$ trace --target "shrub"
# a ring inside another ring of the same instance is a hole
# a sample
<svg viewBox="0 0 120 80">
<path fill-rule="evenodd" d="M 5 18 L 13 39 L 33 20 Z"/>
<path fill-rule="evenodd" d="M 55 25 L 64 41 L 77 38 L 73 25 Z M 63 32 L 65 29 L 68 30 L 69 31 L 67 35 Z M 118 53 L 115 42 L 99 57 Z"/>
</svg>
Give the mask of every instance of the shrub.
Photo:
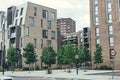
<svg viewBox="0 0 120 80">
<path fill-rule="evenodd" d="M 108 66 L 104 65 L 101 66 L 97 68 L 94 69 L 97 70 L 97 69 L 100 70 L 112 70 L 112 68 Z"/>
<path fill-rule="evenodd" d="M 44 70 L 49 68 L 47 66 L 43 66 L 42 69 Z"/>
<path fill-rule="evenodd" d="M 40 70 L 39 66 L 36 66 L 36 70 Z"/>
<path fill-rule="evenodd" d="M 2 67 L 0 65 L 0 71 L 2 71 Z"/>
<path fill-rule="evenodd" d="M 28 71 L 29 69 L 29 67 L 25 67 L 24 66 L 23 71 Z"/>
</svg>

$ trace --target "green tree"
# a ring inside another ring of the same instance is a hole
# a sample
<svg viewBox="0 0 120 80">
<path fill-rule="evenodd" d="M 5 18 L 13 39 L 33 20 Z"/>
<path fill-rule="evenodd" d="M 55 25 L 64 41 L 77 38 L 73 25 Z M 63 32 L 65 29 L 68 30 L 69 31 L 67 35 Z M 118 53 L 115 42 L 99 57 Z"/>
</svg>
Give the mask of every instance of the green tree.
<svg viewBox="0 0 120 80">
<path fill-rule="evenodd" d="M 102 49 L 100 45 L 98 43 L 96 46 L 96 50 L 94 52 L 94 63 L 96 64 L 96 68 L 98 68 L 98 65 L 103 62 L 103 61 L 102 57 L 103 59 L 102 54 Z"/>
<path fill-rule="evenodd" d="M 74 52 L 73 45 L 72 44 L 68 42 L 67 45 L 64 46 L 64 54 L 63 59 L 64 57 L 63 63 L 70 65 L 73 61 L 74 63 L 74 57 L 75 53 Z"/>
<path fill-rule="evenodd" d="M 12 71 L 14 71 L 15 64 L 21 59 L 21 55 L 17 50 L 15 47 L 11 46 L 10 47 L 7 51 L 7 58 L 8 62 L 12 65 Z"/>
<path fill-rule="evenodd" d="M 63 62 L 64 58 L 63 60 L 64 52 L 64 45 L 62 45 L 58 51 L 57 56 L 57 60 L 59 65 L 62 66 L 63 64 Z"/>
<path fill-rule="evenodd" d="M 85 67 L 88 62 L 91 61 L 91 56 L 87 47 L 85 46 L 81 49 L 81 53 L 80 56 L 81 62 L 85 63 L 84 64 L 84 70 L 85 72 Z"/>
<path fill-rule="evenodd" d="M 49 47 L 44 47 L 42 52 L 41 61 L 47 65 L 48 67 L 48 74 L 51 74 L 51 65 L 56 63 L 56 54 L 54 50 L 51 46 L 47 46 Z"/>
<path fill-rule="evenodd" d="M 31 63 L 32 65 L 37 61 L 36 57 L 37 57 L 34 49 L 34 45 L 32 43 L 28 43 L 25 48 L 23 48 L 24 51 L 23 56 L 26 60 L 25 59 L 25 63 L 29 65 L 29 70 L 30 72 L 30 67 Z"/>
</svg>

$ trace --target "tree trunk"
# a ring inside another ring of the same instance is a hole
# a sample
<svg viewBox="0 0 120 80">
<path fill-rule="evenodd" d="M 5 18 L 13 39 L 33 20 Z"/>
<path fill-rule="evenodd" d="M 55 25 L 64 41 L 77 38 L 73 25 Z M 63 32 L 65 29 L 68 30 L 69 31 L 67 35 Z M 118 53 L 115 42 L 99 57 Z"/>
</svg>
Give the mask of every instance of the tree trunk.
<svg viewBox="0 0 120 80">
<path fill-rule="evenodd" d="M 29 65 L 29 75 L 30 73 L 30 63 Z"/>
<path fill-rule="evenodd" d="M 84 62 L 84 72 L 86 72 L 86 62 Z"/>
<path fill-rule="evenodd" d="M 51 74 L 51 67 L 52 66 L 48 65 L 48 72 L 46 73 Z"/>
<path fill-rule="evenodd" d="M 14 71 L 14 62 L 12 65 L 12 74 Z"/>
</svg>

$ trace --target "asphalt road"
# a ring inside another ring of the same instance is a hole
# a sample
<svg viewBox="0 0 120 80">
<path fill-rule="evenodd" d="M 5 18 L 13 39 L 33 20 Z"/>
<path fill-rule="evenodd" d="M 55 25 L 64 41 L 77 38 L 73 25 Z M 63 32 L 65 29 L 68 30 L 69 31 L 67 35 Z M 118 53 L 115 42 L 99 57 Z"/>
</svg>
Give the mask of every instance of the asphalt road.
<svg viewBox="0 0 120 80">
<path fill-rule="evenodd" d="M 14 77 L 15 80 L 89 80 L 87 79 L 72 79 L 60 78 L 48 78 L 40 77 L 42 78 L 38 77 L 40 78 L 36 77 Z"/>
</svg>

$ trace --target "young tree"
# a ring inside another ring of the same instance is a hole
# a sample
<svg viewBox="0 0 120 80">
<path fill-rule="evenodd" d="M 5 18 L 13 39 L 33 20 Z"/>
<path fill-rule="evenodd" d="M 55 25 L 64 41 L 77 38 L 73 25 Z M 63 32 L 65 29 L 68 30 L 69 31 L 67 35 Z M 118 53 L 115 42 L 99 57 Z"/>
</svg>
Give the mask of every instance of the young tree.
<svg viewBox="0 0 120 80">
<path fill-rule="evenodd" d="M 7 58 L 8 62 L 12 65 L 12 71 L 14 71 L 15 64 L 21 59 L 21 55 L 17 50 L 15 47 L 11 46 L 10 47 L 7 51 Z"/>
<path fill-rule="evenodd" d="M 25 48 L 23 48 L 24 51 L 23 56 L 26 60 L 25 63 L 28 64 L 29 64 L 29 72 L 30 70 L 30 64 L 34 65 L 32 64 L 35 63 L 37 61 L 36 57 L 37 57 L 34 49 L 34 45 L 32 43 L 28 43 Z"/>
<path fill-rule="evenodd" d="M 42 52 L 41 61 L 47 65 L 48 67 L 48 74 L 51 74 L 51 65 L 56 63 L 56 54 L 54 50 L 51 46 L 47 46 L 49 47 L 44 47 Z"/>
<path fill-rule="evenodd" d="M 84 64 L 84 72 L 85 70 L 86 63 L 87 63 L 92 60 L 91 59 L 91 58 L 88 48 L 84 46 L 81 50 L 80 58 Z"/>
<path fill-rule="evenodd" d="M 72 63 L 74 63 L 75 59 L 75 55 L 76 53 L 74 49 L 75 49 L 73 45 L 69 42 L 66 43 L 68 44 L 64 46 L 64 52 L 63 59 L 63 63 L 66 64 L 66 67 L 70 68 Z M 68 71 L 70 71 L 69 69 Z"/>
<path fill-rule="evenodd" d="M 61 46 L 59 50 L 58 49 L 57 58 L 58 63 L 61 67 L 63 65 L 63 61 L 64 51 L 64 46 L 65 45 Z"/>
<path fill-rule="evenodd" d="M 96 46 L 96 50 L 94 52 L 94 62 L 96 65 L 97 63 L 96 68 L 98 68 L 98 65 L 103 62 L 102 55 L 102 49 L 100 45 L 98 43 Z"/>
</svg>

